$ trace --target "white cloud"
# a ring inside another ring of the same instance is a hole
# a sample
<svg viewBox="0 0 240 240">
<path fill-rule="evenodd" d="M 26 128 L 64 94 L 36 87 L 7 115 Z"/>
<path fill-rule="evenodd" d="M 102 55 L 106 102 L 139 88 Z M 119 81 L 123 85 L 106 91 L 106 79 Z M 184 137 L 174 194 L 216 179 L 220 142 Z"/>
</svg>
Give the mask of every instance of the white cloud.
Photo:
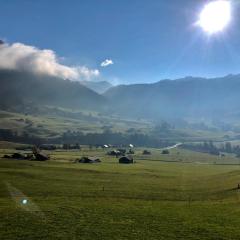
<svg viewBox="0 0 240 240">
<path fill-rule="evenodd" d="M 107 59 L 105 60 L 101 63 L 101 67 L 106 67 L 110 65 L 113 65 L 114 64 L 112 60 L 111 59 Z"/>
<path fill-rule="evenodd" d="M 41 50 L 33 46 L 31 46 L 20 43 L 9 44 L 5 43 L 6 44 L 0 44 L 0 69 L 14 70 L 25 71 L 31 72 L 37 74 L 45 74 L 71 80 L 89 80 L 92 78 L 99 76 L 99 71 L 96 69 L 90 69 L 85 66 L 67 66 L 59 62 L 59 59 L 56 55 L 54 51 L 50 50 Z"/>
</svg>

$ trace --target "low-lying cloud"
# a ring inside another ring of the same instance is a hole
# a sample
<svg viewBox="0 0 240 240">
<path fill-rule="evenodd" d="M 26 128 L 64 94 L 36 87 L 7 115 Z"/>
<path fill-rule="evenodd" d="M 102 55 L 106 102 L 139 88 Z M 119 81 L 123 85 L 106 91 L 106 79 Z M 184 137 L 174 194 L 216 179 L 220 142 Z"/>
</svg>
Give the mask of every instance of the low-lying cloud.
<svg viewBox="0 0 240 240">
<path fill-rule="evenodd" d="M 107 59 L 105 60 L 101 63 L 101 67 L 106 67 L 110 65 L 113 65 L 114 64 L 112 60 L 111 59 Z"/>
<path fill-rule="evenodd" d="M 33 46 L 26 45 L 21 43 L 16 43 L 10 44 L 1 42 L 0 47 L 0 69 L 11 70 L 25 71 L 30 72 L 37 74 L 44 74 L 52 76 L 59 77 L 64 79 L 77 80 L 89 80 L 98 76 L 99 76 L 99 71 L 96 69 L 90 69 L 85 66 L 68 66 L 60 63 L 59 60 L 54 51 L 50 50 L 42 50 L 37 48 Z"/>
</svg>

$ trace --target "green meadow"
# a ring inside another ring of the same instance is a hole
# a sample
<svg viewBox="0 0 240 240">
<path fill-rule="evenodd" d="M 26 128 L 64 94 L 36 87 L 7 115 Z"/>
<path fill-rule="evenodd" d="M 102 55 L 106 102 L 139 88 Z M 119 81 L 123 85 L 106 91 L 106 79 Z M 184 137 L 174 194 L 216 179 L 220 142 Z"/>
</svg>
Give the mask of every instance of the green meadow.
<svg viewBox="0 0 240 240">
<path fill-rule="evenodd" d="M 238 159 L 230 156 L 224 158 L 178 149 L 171 150 L 169 155 L 162 155 L 160 149 L 151 149 L 152 155 L 144 157 L 141 153 L 143 149 L 137 149 L 134 157 L 135 163 L 128 165 L 118 164 L 118 159 L 107 156 L 105 150 L 91 150 L 85 148 L 80 151 L 61 151 L 49 152 L 52 160 L 45 162 L 0 159 L 0 235 L 2 240 L 9 239 L 70 239 L 183 239 L 229 239 L 240 239 L 240 190 L 237 190 L 237 185 L 240 181 L 240 167 Z M 74 163 L 75 159 L 82 156 L 97 156 L 101 157 L 102 162 L 98 164 L 86 164 Z M 12 149 L 6 148 L 1 150 L 1 156 L 15 151 Z M 21 193 L 29 202 L 24 206 Z M 7 187 L 9 183 L 16 192 Z"/>
<path fill-rule="evenodd" d="M 108 126 L 115 132 L 123 132 L 129 130 L 127 129 L 135 128 L 144 132 L 150 131 L 151 124 L 144 120 L 120 119 L 119 117 L 111 116 L 100 115 L 95 112 L 89 112 L 85 111 L 77 112 L 72 110 L 66 109 L 46 107 L 42 109 L 43 113 L 30 114 L 26 114 L 3 111 L 0 110 L 0 125 L 2 129 L 10 129 L 17 132 L 21 133 L 25 131 L 35 136 L 46 138 L 47 137 L 55 137 L 60 135 L 64 132 L 69 131 L 80 131 L 84 133 L 95 132 L 93 133 L 98 133 L 103 131 L 104 127 Z"/>
<path fill-rule="evenodd" d="M 61 136 L 65 131 L 79 131 L 83 133 L 102 133 L 107 128 L 111 129 L 112 132 L 129 133 L 131 130 L 136 133 L 148 134 L 155 131 L 155 124 L 144 119 L 138 119 L 136 120 L 124 118 L 118 116 L 114 116 L 101 114 L 95 112 L 83 111 L 80 112 L 67 109 L 49 107 L 45 107 L 35 113 L 29 114 L 18 113 L 0 110 L 0 123 L 1 129 L 8 129 L 19 134 L 26 133 L 30 134 L 31 136 L 40 137 L 44 139 L 49 138 L 49 139 Z M 236 137 L 236 133 L 225 131 L 219 129 L 215 131 L 207 130 L 200 130 L 188 128 L 177 128 L 165 133 L 161 131 L 161 140 L 180 141 L 180 142 L 184 141 L 189 142 L 195 141 L 214 140 L 219 141 L 230 140 L 225 138 L 225 134 L 232 138 Z"/>
</svg>

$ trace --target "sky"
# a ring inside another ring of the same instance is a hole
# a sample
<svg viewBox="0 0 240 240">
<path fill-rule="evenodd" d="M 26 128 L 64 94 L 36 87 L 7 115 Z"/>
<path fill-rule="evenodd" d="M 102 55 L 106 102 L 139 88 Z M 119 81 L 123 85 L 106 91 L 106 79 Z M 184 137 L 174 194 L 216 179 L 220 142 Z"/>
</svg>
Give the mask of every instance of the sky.
<svg viewBox="0 0 240 240">
<path fill-rule="evenodd" d="M 199 13 L 208 0 L 120 0 L 43 0 L 39 1 L 31 0 L 0 0 L 0 38 L 9 44 L 20 43 L 42 49 L 49 49 L 55 52 L 63 64 L 71 66 L 82 66 L 99 71 L 98 80 L 106 80 L 116 84 L 147 83 L 154 82 L 164 79 L 174 79 L 187 76 L 214 77 L 240 73 L 240 7 L 240 1 L 233 0 L 233 14 L 231 23 L 223 32 L 210 36 L 195 24 L 199 17 Z"/>
</svg>

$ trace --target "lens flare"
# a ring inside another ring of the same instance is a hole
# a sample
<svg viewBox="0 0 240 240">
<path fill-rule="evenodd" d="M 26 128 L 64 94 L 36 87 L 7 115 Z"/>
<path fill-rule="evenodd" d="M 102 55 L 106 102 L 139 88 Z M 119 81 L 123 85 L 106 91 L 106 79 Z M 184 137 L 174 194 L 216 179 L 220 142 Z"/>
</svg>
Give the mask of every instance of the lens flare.
<svg viewBox="0 0 240 240">
<path fill-rule="evenodd" d="M 22 205 L 23 203 L 24 205 L 28 203 L 27 199 L 23 199 L 22 201 Z"/>
<path fill-rule="evenodd" d="M 230 23 L 231 19 L 231 11 L 232 13 L 231 5 L 230 1 L 224 0 L 217 0 L 219 1 L 214 1 L 207 4 L 202 11 L 199 18 L 198 25 L 205 31 L 210 34 L 216 33 L 221 31 Z"/>
</svg>

